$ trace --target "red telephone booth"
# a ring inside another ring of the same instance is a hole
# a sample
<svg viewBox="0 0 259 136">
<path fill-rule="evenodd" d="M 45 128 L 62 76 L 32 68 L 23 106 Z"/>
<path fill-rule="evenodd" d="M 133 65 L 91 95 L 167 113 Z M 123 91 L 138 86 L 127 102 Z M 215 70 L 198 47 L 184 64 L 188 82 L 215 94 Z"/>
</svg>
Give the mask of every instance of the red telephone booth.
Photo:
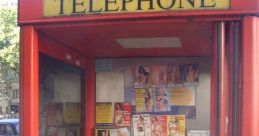
<svg viewBox="0 0 259 136">
<path fill-rule="evenodd" d="M 101 122 L 96 112 L 96 106 L 104 101 L 109 103 L 122 102 L 131 102 L 132 114 L 139 115 L 143 113 L 153 116 L 171 116 L 175 114 L 184 114 L 186 122 L 182 126 L 183 135 L 188 135 L 195 132 L 207 132 L 207 135 L 216 136 L 259 136 L 259 120 L 258 116 L 259 110 L 259 77 L 259 44 L 258 40 L 259 34 L 259 0 L 199 0 L 195 1 L 185 0 L 57 0 L 19 0 L 19 17 L 18 21 L 21 28 L 21 83 L 21 109 L 20 128 L 21 136 L 79 135 L 86 136 L 99 135 L 96 132 L 97 124 Z M 151 90 L 152 106 L 148 108 L 145 102 L 143 84 L 135 85 L 143 82 L 137 81 L 138 69 L 142 67 L 148 77 L 145 81 L 144 86 Z M 165 93 L 168 108 L 164 110 L 159 109 L 160 100 L 155 88 L 167 88 Z M 177 77 L 169 75 L 179 68 L 178 83 L 168 83 Z M 128 129 L 135 135 L 134 118 Z M 119 129 L 114 126 L 114 113 L 108 118 L 112 120 L 112 128 Z M 162 135 L 169 135 L 169 130 L 165 128 Z M 166 126 L 168 122 L 161 122 Z M 183 91 L 182 88 L 188 89 Z"/>
</svg>

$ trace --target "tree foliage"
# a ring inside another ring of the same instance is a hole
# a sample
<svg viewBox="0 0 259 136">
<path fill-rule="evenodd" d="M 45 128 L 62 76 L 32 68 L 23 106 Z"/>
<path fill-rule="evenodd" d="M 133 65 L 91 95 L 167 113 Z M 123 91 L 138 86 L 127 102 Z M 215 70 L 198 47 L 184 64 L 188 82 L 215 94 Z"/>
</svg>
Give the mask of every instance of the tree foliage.
<svg viewBox="0 0 259 136">
<path fill-rule="evenodd" d="M 15 74 L 18 78 L 19 66 L 19 28 L 17 25 L 17 9 L 13 8 L 1 8 L 0 11 L 0 65 L 1 69 L 8 69 L 9 72 L 11 70 L 16 73 Z M 2 70 L 0 71 L 5 71 L 6 73 L 6 70 Z"/>
</svg>

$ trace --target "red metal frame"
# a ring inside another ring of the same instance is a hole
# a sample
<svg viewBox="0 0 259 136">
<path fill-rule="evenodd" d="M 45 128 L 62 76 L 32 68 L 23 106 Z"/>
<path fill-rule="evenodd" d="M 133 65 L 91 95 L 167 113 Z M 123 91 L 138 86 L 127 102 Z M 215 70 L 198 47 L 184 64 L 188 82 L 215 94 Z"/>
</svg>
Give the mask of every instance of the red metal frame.
<svg viewBox="0 0 259 136">
<path fill-rule="evenodd" d="M 95 121 L 95 112 L 96 106 L 95 108 L 96 98 L 96 82 L 95 77 L 96 79 L 95 70 L 95 59 L 93 58 L 88 58 L 86 62 L 86 76 L 85 80 L 86 88 L 85 92 L 87 92 L 85 95 L 85 101 L 86 99 L 85 107 L 86 111 L 85 112 L 85 116 L 87 117 L 84 121 L 85 126 L 84 127 L 84 136 L 90 136 L 94 135 Z"/>
<path fill-rule="evenodd" d="M 212 55 L 210 55 L 214 57 L 212 57 L 211 70 L 211 86 L 210 105 L 211 106 L 210 111 L 210 128 L 211 134 L 212 136 L 216 136 L 217 134 L 216 129 L 217 131 L 217 101 L 216 96 L 218 95 L 217 90 L 217 77 L 218 79 L 217 72 L 217 63 L 216 65 L 217 59 L 217 42 L 218 41 L 214 40 L 211 49 Z M 218 39 L 217 38 L 217 26 L 218 25 L 214 24 L 214 35 L 213 39 Z M 212 78 L 213 77 L 215 78 Z"/>
<path fill-rule="evenodd" d="M 205 15 L 209 16 L 220 15 L 231 15 L 252 14 L 259 14 L 259 1 L 257 0 L 232 0 L 231 2 L 230 9 L 228 10 L 207 10 L 206 12 L 202 11 L 174 11 L 170 12 L 148 13 L 130 13 L 124 14 L 119 16 L 114 14 L 108 14 L 92 16 L 85 16 L 63 17 L 54 18 L 50 17 L 43 17 L 43 1 L 35 0 L 20 0 L 19 3 L 19 21 L 21 24 L 28 23 L 52 22 L 58 21 L 65 22 L 73 20 L 74 21 L 80 21 L 85 20 L 89 21 L 94 20 L 100 20 L 102 21 L 108 19 L 124 19 L 135 18 L 133 19 L 139 18 L 143 19 L 151 17 L 153 18 L 156 17 L 160 17 L 164 18 L 170 16 L 176 17 L 180 16 L 184 17 L 195 16 L 201 16 Z"/>
<path fill-rule="evenodd" d="M 45 36 L 41 35 L 39 35 L 39 41 L 40 45 L 39 46 L 39 50 L 40 52 L 55 58 L 67 63 L 81 68 L 81 69 L 85 69 L 86 63 L 86 57 L 71 49 L 67 48 L 63 46 L 57 42 Z M 47 42 L 44 40 L 42 40 L 47 38 L 48 39 Z M 70 56 L 70 60 L 68 56 L 68 54 Z"/>
<path fill-rule="evenodd" d="M 39 70 L 39 52 L 41 52 L 65 62 L 79 67 L 86 71 L 85 78 L 85 85 L 83 105 L 84 109 L 83 128 L 83 135 L 90 136 L 94 134 L 95 120 L 95 104 L 96 98 L 95 89 L 95 70 L 94 59 L 83 55 L 72 49 L 68 48 L 46 36 L 40 35 L 36 32 L 35 27 L 42 29 L 47 28 L 64 25 L 76 22 L 78 26 L 87 22 L 87 25 L 96 25 L 104 23 L 110 24 L 119 23 L 126 23 L 129 21 L 149 22 L 162 21 L 176 19 L 180 21 L 191 19 L 195 21 L 236 20 L 241 20 L 241 15 L 250 14 L 259 15 L 259 0 L 232 0 L 230 10 L 192 11 L 153 13 L 132 13 L 124 14 L 119 16 L 114 14 L 90 16 L 62 17 L 43 18 L 42 14 L 43 6 L 42 1 L 28 0 L 19 0 L 19 22 L 21 26 L 21 79 L 20 83 L 21 89 L 21 136 L 32 136 L 39 135 Z M 242 123 L 240 132 L 242 136 L 255 136 L 259 135 L 259 119 L 258 115 L 259 111 L 258 103 L 259 89 L 259 64 L 258 60 L 259 44 L 258 38 L 259 34 L 259 21 L 258 17 L 244 17 L 243 26 L 243 42 L 242 79 L 242 104 L 241 117 Z M 232 62 L 226 64 L 224 32 L 222 32 L 222 53 L 221 59 L 223 66 L 219 69 L 223 70 L 221 75 L 222 79 L 221 94 L 222 101 L 220 117 L 220 134 L 217 134 L 217 100 L 215 96 L 218 96 L 217 69 L 217 43 L 215 39 L 211 52 L 213 61 L 211 65 L 211 94 L 211 114 L 210 127 L 212 136 L 221 135 L 219 136 L 231 135 L 231 123 L 228 129 L 229 134 L 225 134 L 225 120 L 227 116 L 232 117 L 231 111 L 226 110 L 228 104 L 232 105 L 231 100 L 232 93 L 226 91 L 231 89 L 231 77 Z M 214 35 L 217 40 L 217 28 L 215 25 Z M 71 55 L 73 59 L 68 59 L 65 55 Z M 43 38 L 49 38 L 48 42 L 44 42 Z M 233 43 L 230 41 L 230 48 L 233 48 Z M 230 33 L 234 24 L 231 24 Z M 231 58 L 234 54 L 230 52 Z M 34 26 L 25 24 L 35 24 Z M 77 61 L 80 61 L 80 65 L 78 65 Z M 232 35 L 229 35 L 231 40 Z M 225 66 L 230 65 L 230 67 Z"/>
<path fill-rule="evenodd" d="M 225 132 L 226 126 L 226 116 L 227 96 L 227 65 L 228 65 L 226 61 L 226 53 L 225 46 L 226 48 L 225 35 L 225 23 L 223 22 L 217 22 L 219 23 L 215 23 L 214 32 L 214 45 L 212 49 L 213 49 L 213 60 L 211 74 L 211 135 L 214 136 L 218 135 L 223 136 L 227 135 L 226 134 L 226 130 Z M 219 46 L 221 46 L 220 48 L 222 53 L 220 57 L 222 59 L 218 60 L 218 50 Z M 219 109 L 218 104 L 219 102 L 217 98 L 218 96 L 221 100 L 221 105 Z M 221 37 L 221 43 L 218 43 L 217 39 Z M 217 62 L 221 62 L 221 67 L 219 67 Z M 221 85 L 219 86 L 218 80 L 219 81 L 221 81 Z M 220 32 L 217 30 L 219 29 L 223 30 Z M 221 75 L 218 75 L 219 70 L 220 72 Z M 219 113 L 216 111 L 220 110 L 221 112 Z M 220 124 L 216 124 L 219 120 Z M 219 130 L 219 132 L 216 131 Z M 217 92 L 220 91 L 222 92 Z"/>
<path fill-rule="evenodd" d="M 248 17 L 244 17 L 243 22 L 243 30 L 242 28 L 243 33 L 242 52 L 243 56 L 242 67 L 242 78 L 243 76 L 242 83 L 242 113 L 241 117 L 242 121 L 241 125 L 242 127 L 241 132 L 242 136 L 258 136 L 259 134 L 259 128 L 258 130 L 259 122 L 259 115 L 258 117 L 259 109 L 259 105 L 258 107 L 259 101 L 258 97 L 259 95 L 259 64 L 258 60 L 259 56 L 258 54 L 259 50 L 259 43 L 258 39 L 259 33 L 259 18 L 257 17 L 252 17 L 246 16 Z"/>
<path fill-rule="evenodd" d="M 39 81 L 38 83 L 39 78 L 39 74 L 38 67 L 39 63 L 38 55 L 39 57 L 38 44 L 38 36 L 33 27 L 34 26 L 24 26 L 21 30 L 21 36 L 22 34 L 21 42 L 22 46 L 21 47 L 21 67 L 20 71 L 21 75 L 20 79 L 21 97 L 21 102 L 20 106 L 21 110 L 20 124 L 20 135 L 23 136 L 34 136 L 39 135 Z"/>
<path fill-rule="evenodd" d="M 233 114 L 232 115 L 233 111 L 232 109 L 233 95 L 232 91 L 233 89 L 233 68 L 234 62 L 233 64 L 234 59 L 233 52 L 234 45 L 232 44 L 234 44 L 232 39 L 234 39 L 233 33 L 234 29 L 234 25 L 235 25 L 232 21 L 230 24 L 229 37 L 230 41 L 229 39 L 229 52 L 226 54 L 229 54 L 228 62 L 227 75 L 228 83 L 227 81 L 228 86 L 227 89 L 229 90 L 228 93 L 228 106 L 227 110 L 229 110 L 225 113 L 227 113 L 228 121 L 228 135 L 232 136 L 232 118 L 231 118 Z"/>
<path fill-rule="evenodd" d="M 39 50 L 40 52 L 55 58 L 72 65 L 82 68 L 85 72 L 84 83 L 85 89 L 83 93 L 84 95 L 82 102 L 83 110 L 83 134 L 86 135 L 94 135 L 93 127 L 94 129 L 95 127 L 95 101 L 96 103 L 95 97 L 96 99 L 95 92 L 95 69 L 94 58 L 88 58 L 70 49 L 65 47 L 58 43 L 50 39 L 47 39 L 49 43 L 41 42 L 41 38 L 47 38 L 41 35 L 40 34 L 39 42 L 40 40 Z M 66 54 L 70 54 L 72 59 L 70 60 L 66 59 Z M 80 65 L 75 64 L 75 60 L 79 60 L 81 61 Z"/>
<path fill-rule="evenodd" d="M 79 67 L 83 70 L 85 70 L 84 84 L 84 92 L 81 94 L 85 95 L 81 98 L 83 98 L 82 102 L 83 110 L 83 118 L 82 122 L 83 126 L 83 135 L 87 136 L 90 135 L 94 135 L 93 127 L 94 129 L 95 127 L 95 97 L 96 99 L 95 92 L 95 69 L 94 58 L 88 58 L 70 49 L 65 47 L 58 43 L 50 39 L 48 39 L 48 43 L 42 42 L 41 38 L 48 38 L 41 35 L 40 34 L 39 41 L 40 41 L 39 50 L 40 52 L 55 58 L 66 63 Z M 71 60 L 66 59 L 66 54 L 70 54 L 71 56 Z M 76 60 L 80 60 L 81 61 L 80 65 L 76 65 Z"/>
<path fill-rule="evenodd" d="M 221 86 L 219 86 L 221 91 L 221 97 L 220 95 L 222 101 L 221 102 L 221 107 L 220 112 L 221 110 L 219 121 L 220 119 L 220 136 L 225 136 L 226 134 L 226 102 L 227 89 L 226 70 L 226 45 L 225 36 L 226 38 L 225 31 L 225 23 L 221 22 L 223 23 L 219 22 L 223 25 L 218 26 L 221 27 L 222 31 L 220 35 L 222 40 L 220 44 L 216 44 L 221 46 L 221 51 L 222 53 L 220 58 L 222 59 L 220 60 L 219 60 L 222 64 L 220 68 L 221 70 L 221 79 L 219 79 L 221 82 Z"/>
<path fill-rule="evenodd" d="M 43 53 L 58 59 L 65 62 L 69 64 L 76 65 L 73 60 L 77 60 L 76 59 L 81 60 L 82 64 L 78 67 L 80 67 L 86 70 L 85 82 L 86 86 L 84 95 L 85 103 L 83 104 L 84 108 L 84 113 L 85 117 L 83 121 L 84 131 L 83 133 L 86 135 L 93 135 L 94 132 L 93 129 L 95 126 L 95 75 L 94 58 L 87 58 L 72 50 L 67 48 L 56 42 L 51 40 L 52 39 L 47 40 L 49 41 L 48 43 L 42 42 L 41 41 L 42 38 L 48 38 L 42 35 L 39 35 L 39 47 L 39 51 Z M 216 92 L 215 89 L 211 95 L 211 104 L 212 110 L 216 111 L 215 99 L 214 98 L 215 95 L 212 95 Z M 216 121 L 211 118 L 212 134 L 214 130 L 215 132 L 215 127 Z M 67 53 L 71 54 L 72 58 L 76 58 L 68 61 L 65 56 L 66 52 Z M 30 134 L 27 133 L 23 135 L 30 136 L 37 134 L 39 132 L 33 132 Z M 211 112 L 211 117 L 215 117 L 215 112 Z M 25 117 L 28 114 L 24 114 L 24 112 L 23 111 L 22 113 Z M 213 75 L 218 72 L 213 71 Z M 212 77 L 212 79 L 212 85 L 214 82 Z M 24 87 L 26 85 L 22 83 Z M 24 43 L 23 45 L 27 44 L 28 43 Z M 27 96 L 22 96 L 23 98 Z M 24 38 L 28 38 L 26 37 L 24 36 Z M 33 45 L 36 43 L 32 43 Z M 218 61 L 213 61 L 216 62 Z M 36 81 L 38 80 L 33 80 Z M 215 133 L 214 136 L 216 135 Z"/>
<path fill-rule="evenodd" d="M 84 105 L 83 103 L 84 109 L 83 130 L 83 134 L 87 136 L 89 135 L 93 135 L 94 134 L 95 122 L 95 101 L 96 103 L 95 97 L 96 99 L 95 92 L 95 71 L 94 58 L 91 58 L 83 56 L 76 52 L 70 49 L 63 46 L 57 42 L 50 39 L 48 39 L 48 43 L 42 42 L 43 40 L 40 39 L 47 38 L 49 38 L 43 35 L 39 35 L 39 39 L 40 43 L 39 48 L 40 52 L 41 52 L 48 55 L 70 64 L 74 65 L 76 64 L 72 61 L 67 60 L 64 54 L 68 53 L 72 54 L 72 56 L 84 61 L 84 65 L 79 66 L 86 70 L 85 78 L 85 82 L 84 101 Z M 217 90 L 214 90 L 218 87 L 217 86 L 215 78 L 211 78 L 211 109 L 211 123 L 210 121 L 211 127 L 211 134 L 212 136 L 216 136 L 216 131 L 215 133 L 216 128 L 215 123 L 216 125 L 216 114 L 217 108 L 215 96 L 217 95 Z M 217 67 L 216 69 L 212 68 L 212 69 L 211 72 L 212 77 L 217 77 Z M 217 63 L 217 59 L 215 56 L 213 61 Z M 213 67 L 217 66 L 213 62 L 213 66 L 212 66 Z M 215 37 L 216 39 L 216 34 Z"/>
</svg>

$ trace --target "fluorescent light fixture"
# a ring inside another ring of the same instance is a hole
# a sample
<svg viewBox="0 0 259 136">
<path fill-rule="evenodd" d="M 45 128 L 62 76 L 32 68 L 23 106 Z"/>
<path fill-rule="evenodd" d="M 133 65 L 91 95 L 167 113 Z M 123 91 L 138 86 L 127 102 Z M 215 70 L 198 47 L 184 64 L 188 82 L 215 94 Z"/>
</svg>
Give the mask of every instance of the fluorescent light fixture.
<svg viewBox="0 0 259 136">
<path fill-rule="evenodd" d="M 122 47 L 127 49 L 134 48 L 177 48 L 181 47 L 181 42 L 179 37 L 153 37 L 151 38 L 134 38 L 116 39 L 116 40 Z"/>
</svg>

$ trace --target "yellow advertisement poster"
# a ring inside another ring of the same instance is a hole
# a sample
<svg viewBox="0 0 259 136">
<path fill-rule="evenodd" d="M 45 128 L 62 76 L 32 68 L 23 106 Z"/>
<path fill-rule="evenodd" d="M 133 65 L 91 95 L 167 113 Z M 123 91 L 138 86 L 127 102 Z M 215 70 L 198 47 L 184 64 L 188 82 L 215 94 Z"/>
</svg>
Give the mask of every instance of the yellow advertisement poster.
<svg viewBox="0 0 259 136">
<path fill-rule="evenodd" d="M 170 136 L 185 136 L 185 115 L 168 115 L 167 118 L 167 135 Z"/>
<path fill-rule="evenodd" d="M 81 104 L 79 103 L 66 103 L 64 109 L 64 123 L 71 124 L 79 124 L 81 121 Z"/>
<path fill-rule="evenodd" d="M 96 105 L 96 126 L 112 126 L 113 122 L 113 114 L 112 103 L 110 102 L 97 102 Z"/>
<path fill-rule="evenodd" d="M 136 112 L 144 112 L 145 110 L 145 100 L 144 95 L 145 89 L 135 89 L 135 96 L 136 108 Z"/>
<path fill-rule="evenodd" d="M 57 16 L 65 16 L 82 15 L 93 14 L 120 13 L 143 12 L 158 12 L 169 11 L 194 10 L 201 10 L 224 9 L 229 9 L 230 5 L 230 0 L 44 0 L 44 5 L 43 10 L 44 16 L 48 17 Z"/>
<path fill-rule="evenodd" d="M 153 107 L 152 90 L 149 88 L 146 88 L 142 89 L 135 89 L 135 98 L 136 112 L 153 112 Z"/>
<path fill-rule="evenodd" d="M 195 106 L 195 86 L 187 86 L 189 87 L 185 86 L 187 87 L 171 88 L 170 89 L 171 101 L 171 105 L 174 106 Z"/>
</svg>

